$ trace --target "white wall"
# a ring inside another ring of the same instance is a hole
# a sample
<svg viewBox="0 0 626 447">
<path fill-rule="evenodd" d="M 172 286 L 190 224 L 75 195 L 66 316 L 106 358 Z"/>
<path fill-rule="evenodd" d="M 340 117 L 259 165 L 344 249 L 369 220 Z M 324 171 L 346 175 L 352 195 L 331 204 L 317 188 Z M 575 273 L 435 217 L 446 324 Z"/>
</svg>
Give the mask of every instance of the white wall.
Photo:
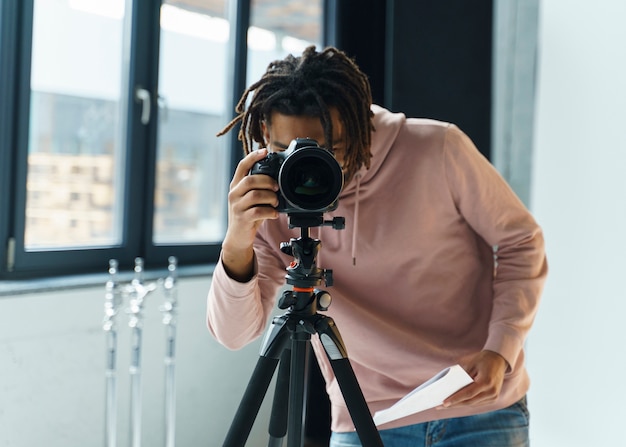
<svg viewBox="0 0 626 447">
<path fill-rule="evenodd" d="M 626 420 L 626 345 L 626 140 L 626 3 L 622 0 L 541 0 L 540 19 L 538 88 L 532 199 L 532 209 L 545 230 L 550 268 L 550 272 L 541 308 L 529 341 L 529 367 L 533 381 L 529 398 L 532 414 L 532 447 L 625 446 L 623 431 Z"/>
<path fill-rule="evenodd" d="M 102 328 L 104 293 L 104 282 L 102 286 L 47 293 L 0 297 L 0 447 L 99 447 L 104 446 L 105 340 Z M 204 324 L 205 300 L 210 278 L 180 279 L 177 354 L 177 447 L 221 445 L 258 358 L 258 342 L 238 352 L 231 352 L 218 345 L 209 334 Z M 158 307 L 163 303 L 163 295 L 156 291 L 146 300 L 143 363 L 143 445 L 153 447 L 165 445 L 163 408 L 165 333 Z M 127 316 L 122 311 L 118 318 L 120 332 L 119 337 L 118 373 L 119 380 L 118 447 L 129 446 L 129 379 L 130 341 Z M 268 439 L 267 430 L 270 399 L 266 399 L 247 445 L 265 445 Z"/>
</svg>

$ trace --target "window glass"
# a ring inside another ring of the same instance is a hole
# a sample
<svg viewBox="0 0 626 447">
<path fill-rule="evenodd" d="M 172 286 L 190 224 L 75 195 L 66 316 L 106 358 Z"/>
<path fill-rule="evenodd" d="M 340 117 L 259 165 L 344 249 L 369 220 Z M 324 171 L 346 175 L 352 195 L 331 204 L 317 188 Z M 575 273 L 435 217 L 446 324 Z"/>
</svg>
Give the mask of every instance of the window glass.
<svg viewBox="0 0 626 447">
<path fill-rule="evenodd" d="M 229 27 L 226 17 L 226 3 L 222 0 L 164 0 L 161 9 L 161 24 L 159 86 L 159 116 L 153 239 L 156 244 L 207 242 L 218 242 L 224 237 L 227 210 L 225 201 L 230 178 L 227 139 L 214 136 L 231 119 L 233 111 L 226 109 L 230 96 L 226 77 L 233 67 L 227 67 Z M 321 0 L 256 0 L 251 3 L 251 26 L 248 32 L 248 79 L 255 80 L 264 72 L 269 62 L 292 52 L 296 54 L 312 43 L 319 45 L 321 38 L 322 11 Z"/>
<path fill-rule="evenodd" d="M 34 10 L 31 73 L 31 85 L 25 237 L 25 249 L 33 249 L 108 245 L 121 243 L 121 213 L 119 197 L 122 191 L 121 174 L 124 168 L 120 134 L 122 69 L 123 27 L 125 0 L 34 0 Z"/>
<path fill-rule="evenodd" d="M 248 56 L 248 84 L 259 79 L 266 69 L 269 62 L 283 58 L 288 54 L 298 55 L 309 45 L 314 44 L 320 49 L 322 38 L 323 10 L 322 0 L 251 0 L 251 17 L 248 38 L 249 51 Z"/>
<path fill-rule="evenodd" d="M 229 32 L 228 21 L 224 18 L 226 5 L 223 0 L 165 0 L 161 7 L 161 28 L 159 68 L 159 115 L 153 238 L 155 244 L 206 242 L 218 242 L 223 238 L 226 222 L 226 190 L 230 176 L 227 168 L 229 159 L 225 139 L 219 139 L 215 136 L 228 120 L 225 108 L 227 97 L 226 66 Z"/>
</svg>

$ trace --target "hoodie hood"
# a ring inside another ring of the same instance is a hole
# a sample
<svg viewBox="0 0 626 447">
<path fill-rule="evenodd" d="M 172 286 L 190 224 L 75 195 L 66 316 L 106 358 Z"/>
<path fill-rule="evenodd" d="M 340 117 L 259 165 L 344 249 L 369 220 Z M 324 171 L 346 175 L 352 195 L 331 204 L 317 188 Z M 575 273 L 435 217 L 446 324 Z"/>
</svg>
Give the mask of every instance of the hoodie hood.
<svg viewBox="0 0 626 447">
<path fill-rule="evenodd" d="M 370 169 L 362 166 L 350 183 L 346 184 L 340 196 L 340 199 L 356 193 L 359 187 L 364 186 L 370 182 L 374 178 L 381 167 L 395 140 L 406 119 L 404 113 L 394 113 L 377 105 L 372 105 L 371 109 L 374 113 L 373 122 L 375 130 L 372 135 L 372 140 L 371 149 L 372 155 Z"/>
<path fill-rule="evenodd" d="M 394 113 L 376 105 L 372 105 L 371 109 L 374 114 L 373 120 L 374 128 L 371 147 L 372 156 L 369 170 L 364 165 L 360 169 L 349 183 L 345 185 L 339 197 L 340 205 L 345 202 L 346 208 L 352 206 L 352 218 L 346 224 L 352 226 L 351 256 L 353 265 L 356 265 L 356 252 L 358 243 L 359 211 L 359 205 L 361 197 L 361 188 L 367 188 L 369 184 L 374 183 L 377 174 L 384 162 L 400 131 L 406 120 L 406 116 L 401 113 Z"/>
</svg>

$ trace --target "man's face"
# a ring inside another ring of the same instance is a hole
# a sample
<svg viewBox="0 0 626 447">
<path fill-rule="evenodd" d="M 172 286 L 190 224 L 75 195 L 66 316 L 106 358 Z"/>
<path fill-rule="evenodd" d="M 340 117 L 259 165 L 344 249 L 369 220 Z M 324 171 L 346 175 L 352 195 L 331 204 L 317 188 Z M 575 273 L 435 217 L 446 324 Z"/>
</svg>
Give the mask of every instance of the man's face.
<svg viewBox="0 0 626 447">
<path fill-rule="evenodd" d="M 330 109 L 333 132 L 333 140 L 331 144 L 326 144 L 323 126 L 319 118 L 307 116 L 294 116 L 284 115 L 276 112 L 272 113 L 269 123 L 264 123 L 263 128 L 265 141 L 268 148 L 271 152 L 285 151 L 292 140 L 298 138 L 309 138 L 317 141 L 320 146 L 333 151 L 338 162 L 342 165 L 345 146 L 343 128 L 336 109 Z"/>
</svg>

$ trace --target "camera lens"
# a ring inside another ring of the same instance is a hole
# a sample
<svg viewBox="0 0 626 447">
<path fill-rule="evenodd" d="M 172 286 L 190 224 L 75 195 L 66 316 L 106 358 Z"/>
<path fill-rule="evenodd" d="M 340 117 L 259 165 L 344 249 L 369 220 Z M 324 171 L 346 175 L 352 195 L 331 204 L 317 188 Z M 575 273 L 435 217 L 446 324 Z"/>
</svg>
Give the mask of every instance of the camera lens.
<svg viewBox="0 0 626 447">
<path fill-rule="evenodd" d="M 343 175 L 340 165 L 331 153 L 318 147 L 304 147 L 296 150 L 286 158 L 281 166 L 278 178 L 279 186 L 284 197 L 291 206 L 307 211 L 327 210 L 337 199 L 343 186 Z"/>
</svg>

